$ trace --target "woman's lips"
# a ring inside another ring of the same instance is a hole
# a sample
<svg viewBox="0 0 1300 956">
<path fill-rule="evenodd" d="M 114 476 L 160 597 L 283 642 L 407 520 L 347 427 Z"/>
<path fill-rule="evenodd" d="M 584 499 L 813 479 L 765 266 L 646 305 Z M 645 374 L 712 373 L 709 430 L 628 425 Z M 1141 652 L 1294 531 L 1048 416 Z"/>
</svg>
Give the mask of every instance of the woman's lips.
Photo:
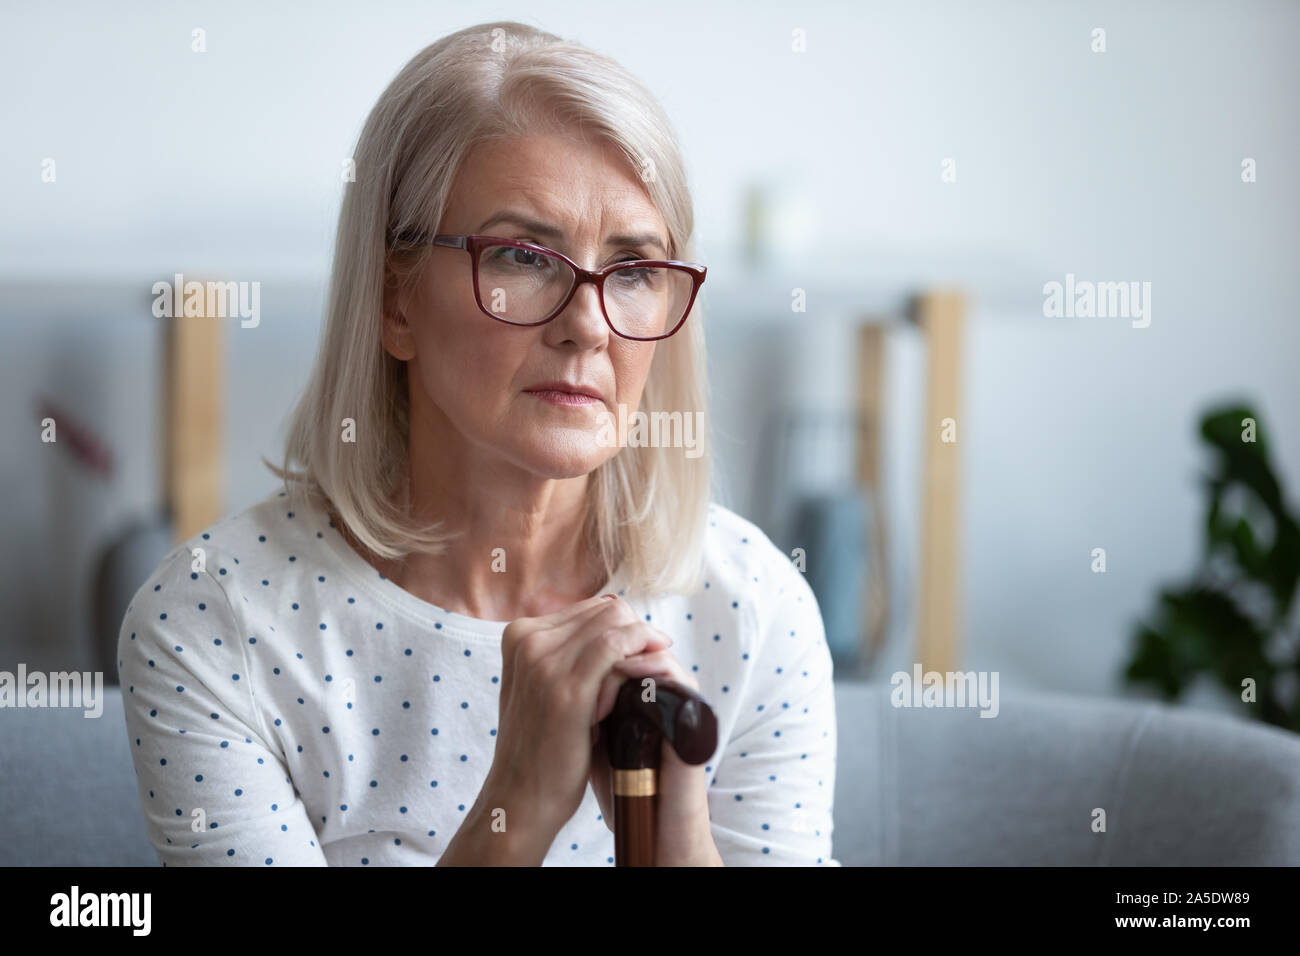
<svg viewBox="0 0 1300 956">
<path fill-rule="evenodd" d="M 553 405 L 568 406 L 577 406 L 595 404 L 599 404 L 600 400 L 592 396 L 555 390 L 532 390 L 525 392 Z"/>
</svg>

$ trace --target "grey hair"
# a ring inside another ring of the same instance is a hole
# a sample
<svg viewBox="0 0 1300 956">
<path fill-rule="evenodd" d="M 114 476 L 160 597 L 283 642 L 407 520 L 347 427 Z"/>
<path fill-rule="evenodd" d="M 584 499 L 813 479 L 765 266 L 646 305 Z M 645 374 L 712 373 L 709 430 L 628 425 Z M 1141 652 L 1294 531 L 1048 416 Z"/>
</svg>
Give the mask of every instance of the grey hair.
<svg viewBox="0 0 1300 956">
<path fill-rule="evenodd" d="M 390 240 L 409 231 L 431 233 L 442 217 L 456 173 L 470 150 L 481 142 L 549 131 L 596 137 L 619 148 L 638 173 L 668 229 L 669 258 L 694 260 L 694 214 L 683 162 L 671 123 L 651 92 L 614 59 L 520 22 L 500 21 L 469 27 L 444 37 L 416 54 L 385 89 L 367 118 L 355 152 L 356 181 L 347 183 L 338 224 L 325 325 L 310 378 L 290 420 L 282 468 L 266 462 L 290 493 L 329 503 L 355 539 L 382 559 L 400 559 L 415 550 L 441 555 L 453 536 L 440 522 L 419 526 L 409 513 L 408 466 L 409 403 L 405 364 L 384 350 L 381 337 L 385 273 L 409 284 L 428 259 L 429 248 L 405 249 Z M 582 538 L 598 555 L 609 577 L 622 567 L 630 587 L 649 593 L 690 593 L 699 587 L 713 472 L 707 423 L 695 459 L 678 450 L 628 445 L 590 474 Z M 698 300 L 681 331 L 658 343 L 642 396 L 641 410 L 675 412 L 708 423 L 708 389 L 701 309 Z M 355 422 L 355 443 L 340 440 L 344 418 Z"/>
</svg>

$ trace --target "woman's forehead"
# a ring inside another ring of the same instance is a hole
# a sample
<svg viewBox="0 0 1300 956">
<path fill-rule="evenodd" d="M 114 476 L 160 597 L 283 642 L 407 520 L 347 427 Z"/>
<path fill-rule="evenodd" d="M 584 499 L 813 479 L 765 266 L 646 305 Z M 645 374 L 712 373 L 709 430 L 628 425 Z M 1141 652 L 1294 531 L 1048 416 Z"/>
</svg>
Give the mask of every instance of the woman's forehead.
<svg viewBox="0 0 1300 956">
<path fill-rule="evenodd" d="M 479 144 L 466 160 L 449 199 L 448 212 L 465 229 L 478 233 L 502 223 L 535 233 L 538 241 L 560 241 L 581 230 L 595 228 L 612 243 L 668 247 L 665 224 L 632 165 L 611 147 L 600 151 L 594 144 L 558 137 L 530 137 Z"/>
</svg>

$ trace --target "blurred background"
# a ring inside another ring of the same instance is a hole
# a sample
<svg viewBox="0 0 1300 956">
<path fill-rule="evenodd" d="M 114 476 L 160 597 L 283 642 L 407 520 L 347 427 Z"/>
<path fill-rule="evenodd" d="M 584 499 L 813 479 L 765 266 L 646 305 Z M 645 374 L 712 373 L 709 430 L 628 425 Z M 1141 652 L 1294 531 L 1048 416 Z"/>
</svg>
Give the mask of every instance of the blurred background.
<svg viewBox="0 0 1300 956">
<path fill-rule="evenodd" d="M 279 456 L 285 420 L 315 354 L 345 163 L 375 97 L 414 52 L 449 32 L 489 19 L 522 20 L 615 56 L 657 93 L 676 126 L 695 193 L 698 256 L 710 269 L 702 300 L 710 352 L 719 501 L 759 525 L 787 554 L 802 547 L 841 675 L 882 679 L 923 659 L 927 667 L 998 671 L 1003 686 L 1116 697 L 1170 694 L 1192 707 L 1243 711 L 1232 690 L 1244 672 L 1268 681 L 1274 723 L 1297 725 L 1296 505 L 1300 476 L 1300 331 L 1293 304 L 1300 226 L 1298 6 L 1290 3 L 658 3 L 647 17 L 619 5 L 557 1 L 543 5 L 171 3 L 4 5 L 0 247 L 3 475 L 0 670 L 89 668 L 122 616 L 113 553 L 154 554 L 176 535 L 159 517 L 176 498 L 194 494 L 230 515 L 276 487 L 259 458 Z M 177 343 L 151 311 L 154 282 L 184 278 L 260 282 L 260 322 L 253 328 L 227 318 L 208 339 Z M 1049 317 L 1044 285 L 1075 281 L 1150 283 L 1146 328 L 1125 317 Z M 1239 420 L 1257 418 L 1257 442 L 1241 442 Z M 1210 555 L 1218 566 L 1215 588 L 1200 587 Z M 56 420 L 58 441 L 41 441 L 43 419 Z M 941 441 L 944 418 L 953 419 L 956 441 Z"/>
</svg>

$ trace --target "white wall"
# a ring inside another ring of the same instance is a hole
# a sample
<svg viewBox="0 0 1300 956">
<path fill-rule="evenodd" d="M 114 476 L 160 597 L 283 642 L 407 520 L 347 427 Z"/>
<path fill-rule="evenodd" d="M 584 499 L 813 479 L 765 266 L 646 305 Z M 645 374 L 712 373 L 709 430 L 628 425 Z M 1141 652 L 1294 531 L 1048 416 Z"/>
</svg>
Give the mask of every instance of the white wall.
<svg viewBox="0 0 1300 956">
<path fill-rule="evenodd" d="M 635 21 L 609 3 L 495 4 L 491 16 L 525 19 L 619 57 L 658 93 L 680 132 L 695 190 L 703 256 L 725 290 L 747 181 L 773 181 L 805 199 L 843 267 L 895 288 L 957 272 L 975 289 L 965 374 L 963 546 L 966 666 L 1001 670 L 1003 682 L 1113 693 L 1134 616 L 1151 608 L 1156 586 L 1191 570 L 1201 541 L 1196 416 L 1213 398 L 1239 394 L 1258 404 L 1294 503 L 1300 483 L 1300 378 L 1291 281 L 1300 233 L 1300 196 L 1293 170 L 1300 146 L 1299 8 L 1287 3 L 725 4 L 664 3 Z M 344 159 L 376 94 L 412 52 L 480 16 L 459 3 L 322 4 L 268 9 L 257 3 L 103 5 L 89 2 L 6 8 L 0 39 L 0 109 L 1 269 L 10 276 L 97 277 L 148 284 L 182 270 L 273 282 L 320 277 L 327 267 Z M 9 620 L 64 640 L 71 619 L 33 609 L 30 548 L 67 565 L 32 514 L 73 510 L 66 500 L 100 494 L 121 512 L 144 503 L 144 445 L 126 446 L 129 471 L 103 492 L 42 481 L 29 410 L 35 389 L 53 389 L 86 417 L 125 416 L 134 443 L 151 434 L 139 374 L 156 360 L 101 329 L 93 341 L 61 330 L 29 307 L 7 304 L 0 349 L 17 367 L 4 381 L 5 480 L 27 512 L 0 569 Z M 307 291 L 291 296 L 256 330 L 231 329 L 231 508 L 245 505 L 269 486 L 255 454 L 273 452 L 275 430 L 310 360 L 320 303 Z M 756 441 L 751 399 L 774 392 L 799 399 L 819 358 L 771 363 L 776 382 L 745 364 L 759 355 L 717 299 L 713 360 L 729 389 L 720 425 Z M 1151 281 L 1152 325 L 1137 330 L 1121 319 L 1044 319 L 1041 286 L 1070 272 L 1087 279 Z M 900 562 L 915 555 L 905 533 L 913 519 L 918 352 L 903 333 L 890 386 L 896 442 L 888 467 Z M 791 281 L 810 288 L 809 324 L 837 320 L 814 307 L 822 278 L 811 249 L 792 240 Z M 837 328 L 817 330 L 825 362 L 841 361 Z M 911 660 L 906 629 L 891 644 L 889 668 Z M 1107 548 L 1108 574 L 1089 573 L 1089 552 Z M 1258 183 L 1240 182 L 1241 158 L 1257 159 Z M 206 28 L 208 53 L 190 52 L 191 28 Z M 956 158 L 958 182 L 939 182 L 942 158 Z M 807 53 L 789 52 L 794 27 L 808 30 Z M 42 158 L 57 160 L 57 184 L 40 182 Z M 1092 28 L 1106 29 L 1108 52 L 1090 53 Z M 745 511 L 745 482 L 732 495 Z"/>
</svg>

